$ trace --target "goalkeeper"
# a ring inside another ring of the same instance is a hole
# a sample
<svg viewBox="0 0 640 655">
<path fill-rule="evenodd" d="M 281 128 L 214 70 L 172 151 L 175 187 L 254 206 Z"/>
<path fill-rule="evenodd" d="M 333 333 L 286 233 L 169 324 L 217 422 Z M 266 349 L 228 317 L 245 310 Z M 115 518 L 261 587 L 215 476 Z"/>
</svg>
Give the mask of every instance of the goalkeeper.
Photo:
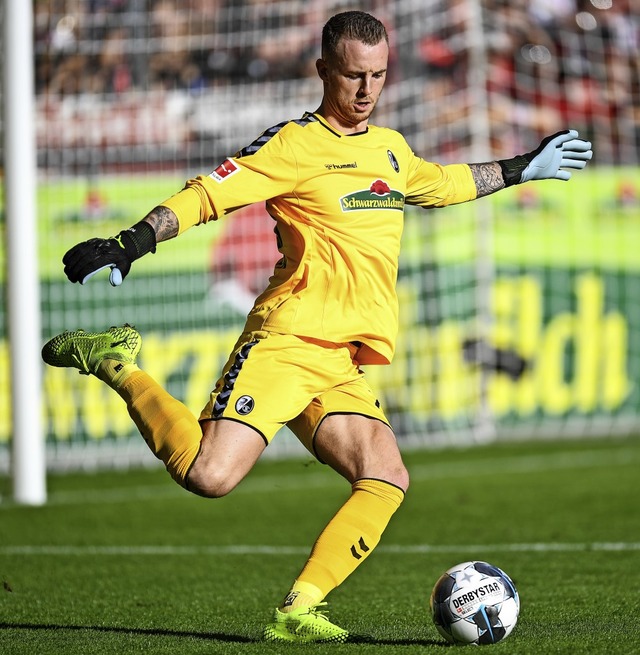
<svg viewBox="0 0 640 655">
<path fill-rule="evenodd" d="M 97 376 L 121 396 L 144 439 L 177 483 L 195 494 L 215 498 L 228 494 L 248 473 L 281 426 L 288 425 L 308 450 L 351 483 L 351 495 L 318 536 L 308 559 L 263 632 L 266 640 L 300 642 L 344 642 L 349 632 L 328 620 L 323 600 L 371 554 L 408 488 L 409 478 L 391 426 L 359 367 L 364 364 L 388 364 L 393 356 L 399 317 L 395 286 L 405 203 L 430 208 L 471 201 L 515 184 L 544 179 L 569 180 L 572 169 L 583 169 L 592 156 L 591 145 L 569 129 L 548 137 L 532 152 L 502 161 L 441 166 L 416 157 L 400 133 L 368 123 L 385 83 L 389 50 L 387 33 L 382 23 L 367 13 L 351 11 L 334 15 L 323 28 L 321 58 L 315 63 L 324 91 L 318 110 L 268 129 L 258 139 L 218 165 L 210 174 L 197 177 L 134 225 L 113 238 L 95 238 L 72 247 L 63 258 L 68 280 L 84 284 L 101 269 L 108 269 L 112 285 L 120 285 L 135 260 L 156 250 L 156 245 L 249 204 L 263 202 L 272 219 L 281 256 L 264 292 L 258 298 L 199 419 L 135 364 L 142 342 L 137 330 L 127 325 L 96 333 L 73 331 L 56 336 L 42 348 L 45 362 Z"/>
</svg>

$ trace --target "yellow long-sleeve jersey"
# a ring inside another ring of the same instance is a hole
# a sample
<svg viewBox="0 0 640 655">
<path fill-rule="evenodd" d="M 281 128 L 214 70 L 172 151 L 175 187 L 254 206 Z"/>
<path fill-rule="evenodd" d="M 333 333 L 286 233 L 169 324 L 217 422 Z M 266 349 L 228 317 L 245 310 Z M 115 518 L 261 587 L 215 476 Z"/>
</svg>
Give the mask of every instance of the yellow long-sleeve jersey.
<svg viewBox="0 0 640 655">
<path fill-rule="evenodd" d="M 416 157 L 402 135 L 395 131 L 370 125 L 363 134 L 342 135 L 316 114 L 305 114 L 301 119 L 282 123 L 267 130 L 256 141 L 219 165 L 212 173 L 188 181 L 183 190 L 162 203 L 177 215 L 180 231 L 221 217 L 243 206 L 263 201 L 274 222 L 281 257 L 265 291 L 258 297 L 247 319 L 246 330 L 268 330 L 338 343 L 361 342 L 357 358 L 361 364 L 386 364 L 392 360 L 398 326 L 397 275 L 404 204 L 439 207 L 474 199 L 477 191 L 468 164 L 441 166 Z"/>
</svg>

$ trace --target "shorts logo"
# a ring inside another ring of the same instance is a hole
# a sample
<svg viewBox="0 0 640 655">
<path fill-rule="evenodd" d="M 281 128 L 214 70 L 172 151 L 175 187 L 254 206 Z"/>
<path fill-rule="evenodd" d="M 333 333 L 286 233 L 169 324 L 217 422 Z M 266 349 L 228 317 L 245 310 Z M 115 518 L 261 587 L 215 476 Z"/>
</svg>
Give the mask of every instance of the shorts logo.
<svg viewBox="0 0 640 655">
<path fill-rule="evenodd" d="M 378 179 L 373 182 L 369 188 L 346 195 L 340 198 L 340 204 L 343 212 L 368 210 L 391 210 L 402 211 L 404 207 L 404 195 L 399 191 L 391 189 L 385 181 Z"/>
<path fill-rule="evenodd" d="M 254 400 L 251 396 L 243 395 L 236 401 L 235 408 L 236 412 L 241 415 L 246 415 L 250 413 L 254 408 L 255 404 Z"/>
<path fill-rule="evenodd" d="M 391 150 L 388 150 L 387 152 L 389 160 L 392 166 L 396 173 L 400 172 L 400 168 L 399 163 Z"/>
<path fill-rule="evenodd" d="M 226 179 L 240 170 L 240 168 L 232 159 L 227 159 L 219 165 L 211 174 L 210 172 L 210 177 L 221 183 Z"/>
</svg>

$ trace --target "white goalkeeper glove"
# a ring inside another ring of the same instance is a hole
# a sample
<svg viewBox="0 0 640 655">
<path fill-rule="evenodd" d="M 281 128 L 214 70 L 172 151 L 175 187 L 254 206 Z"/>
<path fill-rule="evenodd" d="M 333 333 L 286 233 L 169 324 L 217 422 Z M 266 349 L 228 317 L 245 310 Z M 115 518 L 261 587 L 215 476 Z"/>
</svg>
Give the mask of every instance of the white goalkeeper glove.
<svg viewBox="0 0 640 655">
<path fill-rule="evenodd" d="M 532 180 L 557 179 L 566 181 L 570 179 L 572 174 L 568 169 L 580 170 L 584 168 L 593 155 L 590 142 L 580 139 L 576 130 L 565 130 L 545 138 L 534 151 L 505 160 L 498 160 L 506 187 Z"/>
</svg>

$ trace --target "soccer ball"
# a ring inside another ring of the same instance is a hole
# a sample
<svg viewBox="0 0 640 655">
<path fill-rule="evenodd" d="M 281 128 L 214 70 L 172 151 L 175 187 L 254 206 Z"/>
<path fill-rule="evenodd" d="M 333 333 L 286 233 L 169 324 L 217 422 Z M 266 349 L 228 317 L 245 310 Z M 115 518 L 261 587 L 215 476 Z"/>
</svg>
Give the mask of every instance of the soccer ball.
<svg viewBox="0 0 640 655">
<path fill-rule="evenodd" d="M 496 643 L 504 639 L 510 634 L 517 622 L 520 606 L 519 595 L 513 583 L 506 573 L 497 567 L 482 561 L 468 561 L 449 568 L 436 582 L 430 597 L 430 606 L 434 623 L 438 631 L 447 641 L 457 644 L 474 644 L 479 645 Z"/>
</svg>

